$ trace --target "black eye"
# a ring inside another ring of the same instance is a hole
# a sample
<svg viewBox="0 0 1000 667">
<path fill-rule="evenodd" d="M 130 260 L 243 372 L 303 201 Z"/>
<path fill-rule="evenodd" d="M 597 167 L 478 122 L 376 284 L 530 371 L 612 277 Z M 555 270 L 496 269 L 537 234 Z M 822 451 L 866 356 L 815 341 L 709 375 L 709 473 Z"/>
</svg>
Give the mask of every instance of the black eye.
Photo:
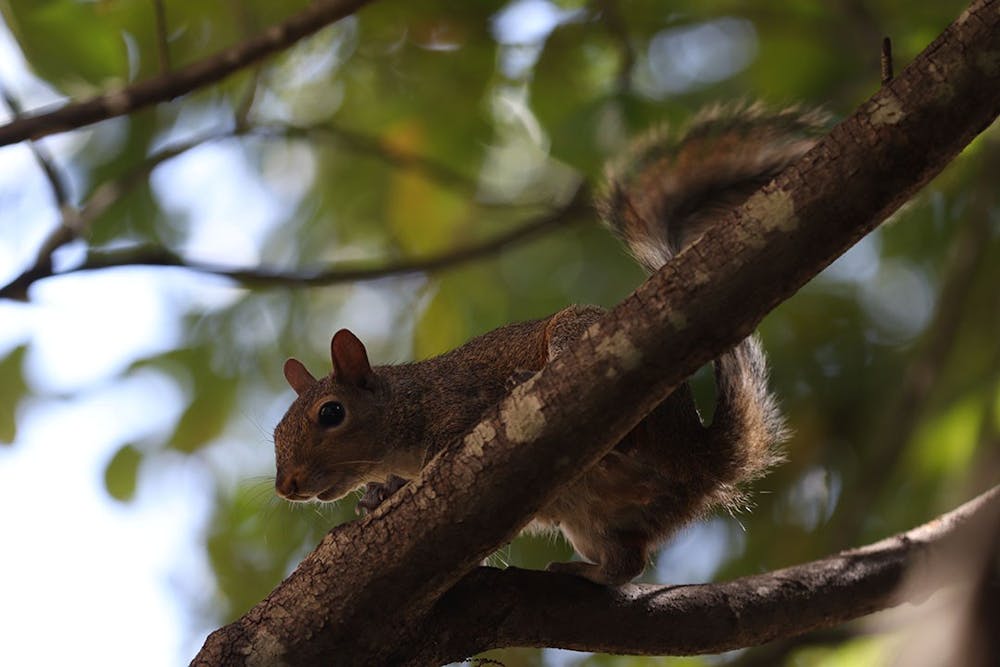
<svg viewBox="0 0 1000 667">
<path fill-rule="evenodd" d="M 342 403 L 334 401 L 330 401 L 321 406 L 318 413 L 318 420 L 320 424 L 325 427 L 334 427 L 340 425 L 344 420 L 346 416 L 346 411 Z"/>
</svg>

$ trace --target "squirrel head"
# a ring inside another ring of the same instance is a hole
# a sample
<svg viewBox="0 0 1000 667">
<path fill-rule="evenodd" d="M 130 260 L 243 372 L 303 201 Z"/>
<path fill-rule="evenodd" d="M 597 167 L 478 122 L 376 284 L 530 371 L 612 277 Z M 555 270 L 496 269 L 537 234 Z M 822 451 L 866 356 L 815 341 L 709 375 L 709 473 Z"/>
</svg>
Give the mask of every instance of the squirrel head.
<svg viewBox="0 0 1000 667">
<path fill-rule="evenodd" d="M 337 500 L 359 486 L 382 475 L 380 466 L 388 452 L 380 423 L 386 388 L 370 365 L 364 345 L 351 331 L 342 328 L 331 339 L 332 373 L 317 380 L 299 360 L 291 358 L 284 363 L 284 376 L 298 396 L 277 426 L 274 434 L 277 471 L 275 485 L 277 495 L 292 501 L 318 500 L 323 501 Z"/>
</svg>

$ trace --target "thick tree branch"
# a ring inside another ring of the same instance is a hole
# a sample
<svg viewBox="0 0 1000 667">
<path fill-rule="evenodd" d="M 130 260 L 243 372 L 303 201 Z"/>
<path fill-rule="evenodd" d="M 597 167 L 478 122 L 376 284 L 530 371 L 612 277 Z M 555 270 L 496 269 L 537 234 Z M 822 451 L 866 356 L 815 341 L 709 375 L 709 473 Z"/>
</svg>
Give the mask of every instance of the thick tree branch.
<svg viewBox="0 0 1000 667">
<path fill-rule="evenodd" d="M 123 115 L 160 102 L 168 101 L 204 86 L 221 80 L 239 70 L 290 46 L 297 41 L 314 33 L 326 26 L 353 13 L 371 0 L 315 0 L 312 4 L 294 16 L 254 37 L 205 59 L 187 66 L 84 101 L 69 103 L 53 110 L 27 114 L 0 127 L 0 146 L 70 130 L 111 118 Z"/>
<path fill-rule="evenodd" d="M 510 538 L 562 486 L 593 464 L 687 376 L 748 334 L 769 309 L 786 299 L 919 189 L 995 118 L 1000 108 L 1000 17 L 995 1 L 978 0 L 915 61 L 819 143 L 803 159 L 706 232 L 617 307 L 570 350 L 519 386 L 458 445 L 431 461 L 419 476 L 366 519 L 335 527 L 289 578 L 242 618 L 210 635 L 195 664 L 327 663 L 334 654 L 339 664 L 383 664 L 404 659 L 418 643 L 422 617 L 482 558 Z"/>
<path fill-rule="evenodd" d="M 469 656 L 495 646 L 545 646 L 597 652 L 660 655 L 684 655 L 718 653 L 833 626 L 905 602 L 920 602 L 927 592 L 899 586 L 916 565 L 925 570 L 952 555 L 951 549 L 975 534 L 991 534 L 1000 528 L 1000 487 L 995 487 L 966 504 L 919 527 L 865 547 L 854 549 L 812 562 L 718 584 L 682 586 L 630 585 L 614 590 L 575 577 L 511 568 L 504 570 L 482 567 L 471 572 L 443 597 L 425 621 L 426 653 L 410 657 L 413 664 L 439 664 Z M 946 568 L 954 579 L 961 573 L 960 568 Z M 938 586 L 959 582 L 939 580 Z M 444 636 L 434 628 L 449 628 Z"/>
</svg>

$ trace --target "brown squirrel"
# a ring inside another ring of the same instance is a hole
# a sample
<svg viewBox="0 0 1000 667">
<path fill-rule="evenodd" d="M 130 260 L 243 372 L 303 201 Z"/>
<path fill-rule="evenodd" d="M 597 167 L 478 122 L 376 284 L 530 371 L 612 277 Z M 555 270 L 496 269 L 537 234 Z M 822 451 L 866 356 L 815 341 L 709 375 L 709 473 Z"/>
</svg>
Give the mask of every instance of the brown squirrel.
<svg viewBox="0 0 1000 667">
<path fill-rule="evenodd" d="M 520 380 L 539 369 L 573 343 L 604 311 L 598 307 L 571 306 L 547 318 L 505 326 L 480 336 L 441 356 L 403 365 L 371 366 L 364 346 L 349 330 L 339 330 L 331 340 L 332 373 L 318 380 L 296 359 L 287 360 L 284 375 L 298 396 L 275 430 L 277 495 L 292 501 L 334 501 L 367 483 L 359 507 L 371 510 L 418 473 L 426 461 L 463 435 Z M 687 384 L 682 384 L 604 457 L 539 511 L 531 525 L 558 527 L 580 555 L 591 562 L 553 563 L 548 569 L 574 573 L 600 583 L 618 585 L 642 573 L 650 551 L 684 523 L 717 505 L 732 508 L 743 501 L 741 485 L 762 475 L 779 457 L 777 447 L 785 437 L 784 422 L 768 389 L 765 355 L 753 336 L 715 360 L 716 406 L 712 424 L 704 426 Z M 644 267 L 653 272 L 700 233 L 713 212 L 735 207 L 811 147 L 826 120 L 821 113 L 791 109 L 773 113 L 754 105 L 702 112 L 678 140 L 658 131 L 635 143 L 627 155 L 609 170 L 609 184 L 597 203 L 599 213 Z"/>
</svg>

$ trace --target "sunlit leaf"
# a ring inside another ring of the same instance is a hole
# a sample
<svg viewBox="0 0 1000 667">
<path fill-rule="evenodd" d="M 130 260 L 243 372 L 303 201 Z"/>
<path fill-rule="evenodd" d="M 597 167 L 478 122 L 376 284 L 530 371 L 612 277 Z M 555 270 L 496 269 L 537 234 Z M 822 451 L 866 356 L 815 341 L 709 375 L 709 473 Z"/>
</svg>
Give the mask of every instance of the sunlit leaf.
<svg viewBox="0 0 1000 667">
<path fill-rule="evenodd" d="M 615 73 L 621 62 L 621 54 L 607 36 L 602 27 L 593 23 L 570 23 L 559 27 L 550 35 L 535 69 L 531 87 L 531 108 L 550 135 L 553 155 L 592 174 L 598 173 L 603 156 L 594 141 L 580 141 L 581 136 L 595 138 L 601 134 L 602 124 L 614 121 L 614 109 L 606 104 L 613 91 Z"/>
<path fill-rule="evenodd" d="M 972 397 L 957 404 L 927 424 L 916 437 L 913 454 L 916 472 L 925 476 L 933 476 L 952 473 L 966 469 L 976 449 L 977 439 L 984 413 L 983 401 L 976 397 Z"/>
<path fill-rule="evenodd" d="M 40 2 L 33 0 L 9 0 L 0 5 L 6 22 L 13 32 L 31 67 L 42 77 L 70 94 L 82 92 L 81 88 L 96 88 L 114 80 L 120 83 L 127 79 L 128 71 L 127 46 L 118 26 L 102 19 L 97 10 L 98 3 L 83 3 L 72 0 L 51 0 Z"/>
<path fill-rule="evenodd" d="M 114 499 L 124 502 L 131 500 L 134 496 L 136 490 L 138 470 L 143 458 L 143 453 L 133 445 L 127 443 L 119 449 L 108 463 L 104 472 L 105 488 Z"/>
<path fill-rule="evenodd" d="M 0 444 L 9 444 L 13 442 L 17 434 L 16 411 L 21 398 L 27 390 L 22 374 L 23 362 L 27 347 L 22 346 L 15 349 L 0 361 Z"/>
</svg>

